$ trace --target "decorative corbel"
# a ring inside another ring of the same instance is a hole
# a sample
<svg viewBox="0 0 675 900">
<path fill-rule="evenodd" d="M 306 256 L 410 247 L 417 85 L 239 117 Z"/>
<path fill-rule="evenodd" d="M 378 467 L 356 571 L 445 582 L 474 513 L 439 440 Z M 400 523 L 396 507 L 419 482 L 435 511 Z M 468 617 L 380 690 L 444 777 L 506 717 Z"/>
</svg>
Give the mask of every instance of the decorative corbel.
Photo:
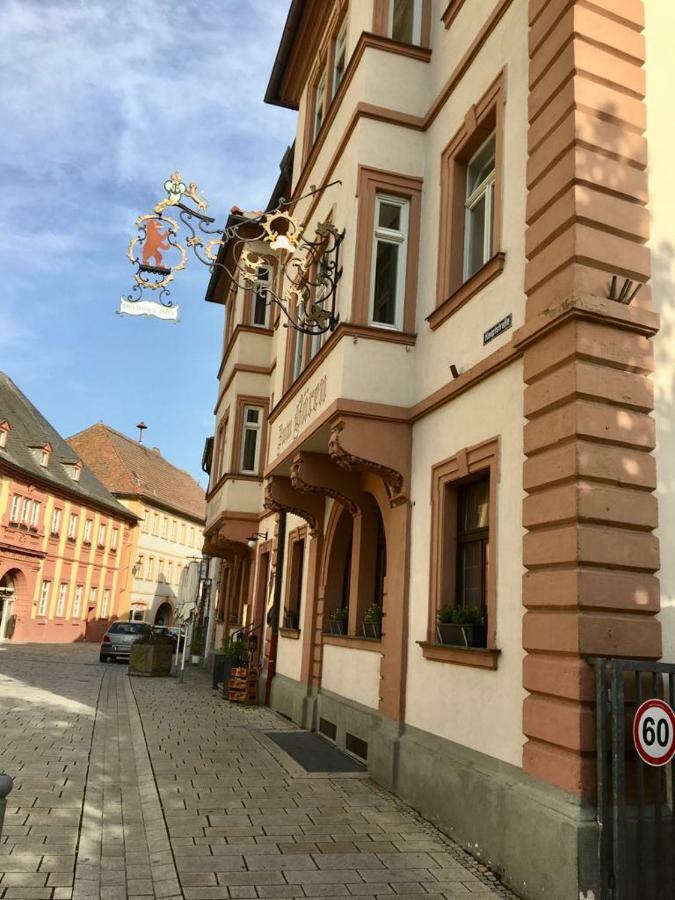
<svg viewBox="0 0 675 900">
<path fill-rule="evenodd" d="M 354 516 L 359 512 L 360 486 L 352 480 L 324 454 L 308 452 L 300 452 L 295 457 L 291 466 L 290 480 L 294 489 L 302 493 L 317 494 L 330 497 L 338 502 Z"/>
<path fill-rule="evenodd" d="M 323 519 L 325 502 L 318 494 L 302 492 L 294 487 L 290 478 L 279 476 L 272 476 L 266 480 L 264 490 L 264 507 L 271 512 L 285 512 L 295 514 L 307 522 L 310 535 L 314 536 L 317 532 Z"/>
</svg>

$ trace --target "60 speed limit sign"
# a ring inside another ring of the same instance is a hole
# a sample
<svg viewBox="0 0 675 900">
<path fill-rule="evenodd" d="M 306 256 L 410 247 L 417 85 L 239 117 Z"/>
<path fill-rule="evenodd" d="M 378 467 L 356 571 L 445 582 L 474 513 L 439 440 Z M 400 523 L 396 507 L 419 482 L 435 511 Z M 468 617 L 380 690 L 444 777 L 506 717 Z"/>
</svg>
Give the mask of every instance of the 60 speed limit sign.
<svg viewBox="0 0 675 900">
<path fill-rule="evenodd" d="M 640 705 L 636 712 L 633 725 L 633 736 L 636 749 L 641 759 L 650 766 L 658 767 L 668 764 L 675 754 L 675 714 L 668 704 L 658 699 L 650 699 Z"/>
</svg>

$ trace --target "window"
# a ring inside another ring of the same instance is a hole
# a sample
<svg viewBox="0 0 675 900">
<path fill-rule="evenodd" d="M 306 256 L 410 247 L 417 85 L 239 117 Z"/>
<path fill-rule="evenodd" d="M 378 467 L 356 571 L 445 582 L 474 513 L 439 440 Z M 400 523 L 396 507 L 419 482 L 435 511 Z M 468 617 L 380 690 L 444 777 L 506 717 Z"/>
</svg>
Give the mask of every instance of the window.
<svg viewBox="0 0 675 900">
<path fill-rule="evenodd" d="M 314 141 L 318 135 L 323 123 L 325 116 L 326 92 L 326 74 L 324 70 L 315 89 L 314 104 L 314 113 L 312 137 Z"/>
<path fill-rule="evenodd" d="M 174 542 L 178 541 L 177 540 L 177 522 L 174 518 L 172 521 L 171 540 Z"/>
<path fill-rule="evenodd" d="M 157 572 L 158 580 L 162 580 L 164 576 L 164 559 L 158 559 Z"/>
<path fill-rule="evenodd" d="M 409 44 L 421 44 L 421 36 L 422 0 L 390 0 L 389 9 L 389 34 L 393 40 Z"/>
<path fill-rule="evenodd" d="M 346 66 L 346 45 L 347 23 L 345 20 L 335 40 L 334 47 L 333 77 L 332 84 L 332 94 L 335 95 L 343 79 Z"/>
<path fill-rule="evenodd" d="M 168 539 L 169 535 L 169 519 L 165 516 L 163 519 L 163 524 L 162 535 L 163 539 Z"/>
<path fill-rule="evenodd" d="M 93 519 L 86 519 L 85 521 L 83 537 L 83 542 L 86 544 L 91 544 L 93 524 Z"/>
<path fill-rule="evenodd" d="M 258 470 L 262 421 L 262 408 L 250 406 L 244 406 L 243 417 L 243 429 L 240 468 L 242 473 L 256 474 Z"/>
<path fill-rule="evenodd" d="M 170 584 L 174 583 L 173 582 L 173 564 L 170 560 L 167 564 L 167 582 Z"/>
<path fill-rule="evenodd" d="M 113 528 L 111 532 L 111 536 L 110 547 L 111 552 L 115 552 L 118 546 L 119 532 L 119 528 Z"/>
<path fill-rule="evenodd" d="M 454 606 L 475 607 L 485 614 L 486 606 L 487 567 L 489 552 L 489 477 L 484 477 L 479 480 L 460 487 L 457 491 L 458 522 L 457 531 L 457 580 Z"/>
<path fill-rule="evenodd" d="M 254 288 L 252 310 L 252 325 L 262 327 L 268 327 L 269 293 L 271 287 L 272 271 L 270 267 L 265 266 L 257 268 L 257 276 Z"/>
<path fill-rule="evenodd" d="M 89 606 L 95 608 L 97 603 L 97 587 L 91 587 L 89 594 Z"/>
<path fill-rule="evenodd" d="M 102 548 L 105 546 L 106 532 L 106 525 L 100 523 L 98 533 L 98 547 Z"/>
<path fill-rule="evenodd" d="M 446 607 L 478 610 L 487 626 L 487 649 L 495 649 L 496 579 L 493 542 L 496 517 L 497 465 L 499 447 L 498 438 L 465 450 L 433 467 L 432 474 L 431 580 L 430 589 L 429 644 L 437 643 L 436 626 L 438 610 Z M 484 655 L 474 663 L 489 668 L 496 668 L 496 656 Z"/>
<path fill-rule="evenodd" d="M 40 463 L 41 467 L 47 467 L 49 463 L 51 448 L 47 444 L 40 452 Z"/>
<path fill-rule="evenodd" d="M 143 511 L 142 530 L 145 534 L 149 532 L 150 524 L 150 513 L 148 509 L 144 508 Z"/>
<path fill-rule="evenodd" d="M 284 613 L 284 627 L 291 629 L 299 629 L 304 567 L 305 540 L 304 539 L 305 529 L 299 529 L 289 536 L 290 549 L 289 558 L 289 568 L 287 580 L 286 597 Z"/>
<path fill-rule="evenodd" d="M 69 520 L 67 535 L 69 540 L 76 540 L 79 518 L 77 514 L 71 514 Z"/>
<path fill-rule="evenodd" d="M 62 509 L 54 508 L 52 515 L 50 530 L 51 535 L 58 536 L 60 529 L 62 513 Z"/>
<path fill-rule="evenodd" d="M 21 524 L 28 526 L 30 522 L 32 505 L 29 498 L 23 498 L 21 517 Z"/>
<path fill-rule="evenodd" d="M 30 525 L 33 530 L 38 528 L 41 505 L 39 501 L 33 501 L 32 504 Z"/>
<path fill-rule="evenodd" d="M 493 249 L 494 194 L 495 184 L 495 159 L 496 137 L 494 131 L 468 163 L 467 169 L 465 233 L 464 250 L 464 281 L 469 278 L 476 272 L 492 257 Z"/>
<path fill-rule="evenodd" d="M 186 526 L 183 522 L 181 525 L 181 539 L 180 541 L 182 545 L 185 545 L 186 539 Z"/>
<path fill-rule="evenodd" d="M 51 581 L 42 581 L 40 596 L 39 598 L 37 614 L 40 616 L 46 616 L 51 590 Z"/>
<path fill-rule="evenodd" d="M 135 608 L 132 612 L 132 622 L 143 622 L 145 617 L 145 613 L 144 609 L 140 608 Z"/>
<path fill-rule="evenodd" d="M 190 527 L 190 534 L 189 543 L 190 547 L 194 547 L 195 545 L 195 531 L 194 527 Z"/>
<path fill-rule="evenodd" d="M 101 611 L 101 618 L 107 618 L 109 613 L 110 591 L 108 588 L 103 591 L 103 595 Z"/>
<path fill-rule="evenodd" d="M 501 193 L 503 128 L 505 87 L 503 70 L 479 101 L 467 111 L 463 123 L 442 153 L 441 164 L 438 268 L 437 275 L 436 308 L 427 318 L 430 328 L 434 331 L 503 271 L 506 257 L 501 250 Z"/>
<path fill-rule="evenodd" d="M 297 379 L 301 373 L 304 367 L 305 348 L 306 336 L 303 332 L 297 331 L 295 333 L 295 342 L 293 358 L 293 380 Z"/>
<path fill-rule="evenodd" d="M 76 587 L 74 595 L 71 616 L 75 618 L 79 617 L 81 612 L 81 606 L 83 591 L 83 585 L 79 584 Z"/>
<path fill-rule="evenodd" d="M 20 495 L 14 493 L 12 500 L 9 519 L 10 523 L 18 523 L 20 518 L 21 499 L 22 499 Z"/>
<path fill-rule="evenodd" d="M 153 523 L 152 532 L 153 536 L 159 536 L 159 513 L 153 513 Z"/>
<path fill-rule="evenodd" d="M 0 421 L 0 449 L 5 449 L 7 445 L 7 441 L 10 428 L 9 424 L 6 419 L 5 420 Z"/>
<path fill-rule="evenodd" d="M 371 324 L 399 329 L 403 328 L 403 312 L 405 289 L 405 277 L 408 231 L 409 205 L 408 201 L 393 197 L 378 195 L 376 201 L 371 280 L 372 288 L 371 315 Z"/>
<path fill-rule="evenodd" d="M 56 617 L 62 617 L 64 616 L 68 587 L 68 583 L 61 583 L 58 590 L 56 609 L 55 613 Z"/>
</svg>

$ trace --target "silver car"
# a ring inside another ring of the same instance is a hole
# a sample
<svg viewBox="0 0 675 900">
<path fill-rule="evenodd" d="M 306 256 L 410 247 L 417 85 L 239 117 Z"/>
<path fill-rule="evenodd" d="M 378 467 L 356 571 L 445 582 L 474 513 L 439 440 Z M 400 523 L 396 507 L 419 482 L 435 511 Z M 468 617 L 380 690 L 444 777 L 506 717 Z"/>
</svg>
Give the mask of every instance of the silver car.
<svg viewBox="0 0 675 900">
<path fill-rule="evenodd" d="M 141 637 L 152 632 L 152 627 L 143 622 L 115 621 L 108 629 L 101 642 L 99 658 L 101 662 L 120 659 L 128 662 L 133 643 Z"/>
</svg>

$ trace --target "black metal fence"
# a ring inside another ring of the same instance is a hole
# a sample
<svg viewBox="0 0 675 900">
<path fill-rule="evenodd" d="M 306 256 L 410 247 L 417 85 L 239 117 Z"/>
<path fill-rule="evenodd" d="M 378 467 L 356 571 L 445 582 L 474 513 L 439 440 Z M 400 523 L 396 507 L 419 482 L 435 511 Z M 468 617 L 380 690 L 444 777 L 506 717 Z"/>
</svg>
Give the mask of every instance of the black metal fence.
<svg viewBox="0 0 675 900">
<path fill-rule="evenodd" d="M 658 767 L 644 763 L 635 748 L 633 730 L 636 711 L 645 700 L 658 699 L 672 706 L 675 701 L 675 665 L 622 659 L 591 659 L 596 671 L 597 815 L 599 833 L 598 850 L 602 900 L 650 900 L 654 898 L 675 898 L 675 821 L 673 795 L 675 760 Z"/>
</svg>

